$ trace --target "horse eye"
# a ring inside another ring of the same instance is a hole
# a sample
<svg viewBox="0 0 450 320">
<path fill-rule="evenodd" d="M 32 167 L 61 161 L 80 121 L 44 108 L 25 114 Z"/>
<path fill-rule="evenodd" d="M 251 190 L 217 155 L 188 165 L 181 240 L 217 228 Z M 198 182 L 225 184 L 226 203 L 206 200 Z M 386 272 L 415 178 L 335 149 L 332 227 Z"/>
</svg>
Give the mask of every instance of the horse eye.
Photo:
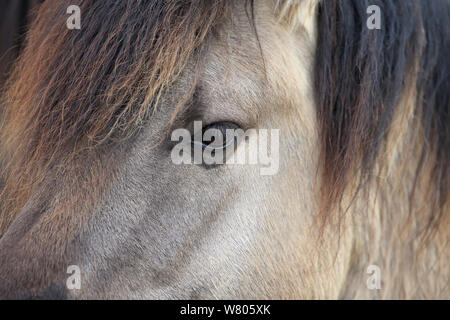
<svg viewBox="0 0 450 320">
<path fill-rule="evenodd" d="M 230 136 L 230 134 L 227 135 L 227 131 L 239 129 L 239 126 L 233 123 L 229 122 L 218 122 L 206 126 L 202 128 L 202 142 L 196 142 L 195 139 L 193 143 L 201 143 L 203 149 L 213 149 L 215 150 L 220 149 L 224 149 L 233 142 L 235 138 L 234 134 Z"/>
</svg>

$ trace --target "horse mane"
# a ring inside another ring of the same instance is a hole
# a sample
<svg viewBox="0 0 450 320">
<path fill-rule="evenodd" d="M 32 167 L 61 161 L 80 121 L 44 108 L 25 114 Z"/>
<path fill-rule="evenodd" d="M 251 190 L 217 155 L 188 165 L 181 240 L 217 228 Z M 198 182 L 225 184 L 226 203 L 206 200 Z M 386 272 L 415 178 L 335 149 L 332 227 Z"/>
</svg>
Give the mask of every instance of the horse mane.
<svg viewBox="0 0 450 320">
<path fill-rule="evenodd" d="M 430 2 L 425 0 L 406 1 L 384 0 L 371 1 L 365 0 L 322 1 L 318 8 L 318 43 L 315 66 L 315 90 L 321 136 L 322 158 L 324 174 L 324 215 L 331 211 L 331 207 L 342 200 L 344 189 L 355 176 L 355 171 L 359 175 L 360 186 L 371 179 L 373 169 L 379 158 L 386 155 L 381 152 L 390 132 L 397 126 L 394 122 L 397 112 L 406 112 L 398 110 L 401 98 L 408 93 L 410 82 L 414 78 L 413 117 L 418 119 L 416 131 L 420 132 L 422 145 L 418 147 L 420 157 L 415 170 L 416 179 L 410 191 L 411 208 L 415 202 L 415 191 L 419 181 L 429 180 L 427 204 L 430 213 L 423 231 L 429 236 L 444 218 L 449 219 L 448 204 L 450 185 L 450 65 L 450 2 L 443 0 Z M 371 30 L 366 27 L 367 9 L 370 5 L 378 5 L 382 13 L 381 30 Z M 423 170 L 430 164 L 429 171 Z"/>
<path fill-rule="evenodd" d="M 220 22 L 228 7 L 227 2 L 222 0 L 202 1 L 198 0 L 186 1 L 105 1 L 70 1 L 44 2 L 31 26 L 24 50 L 12 73 L 4 99 L 1 139 L 3 156 L 7 158 L 4 173 L 5 186 L 2 193 L 2 218 L 0 222 L 0 234 L 4 231 L 34 189 L 42 181 L 49 170 L 56 170 L 55 161 L 66 151 L 75 154 L 83 148 L 93 148 L 118 138 L 128 137 L 135 133 L 156 106 L 161 95 L 181 71 L 189 58 L 203 41 L 210 30 Z M 74 4 L 80 6 L 82 17 L 83 30 L 70 30 L 66 27 L 67 7 Z"/>
<path fill-rule="evenodd" d="M 39 4 L 40 0 L 29 0 L 25 1 L 2 2 L 0 5 L 0 88 L 2 87 L 8 76 L 10 67 L 19 54 L 21 49 L 24 38 L 23 34 L 27 29 L 29 22 L 32 20 L 35 9 Z"/>
<path fill-rule="evenodd" d="M 176 78 L 190 58 L 226 14 L 232 1 L 219 0 L 129 1 L 78 1 L 82 14 L 82 31 L 67 30 L 65 8 L 77 2 L 68 0 L 43 4 L 27 38 L 27 44 L 13 72 L 5 98 L 4 123 L 1 134 L 2 147 L 6 153 L 5 187 L 2 194 L 2 217 L 0 221 L 0 234 L 4 231 L 29 196 L 64 153 L 76 154 L 81 148 L 91 148 L 133 135 L 157 106 L 160 97 Z M 352 173 L 357 168 L 363 181 L 367 180 L 391 128 L 398 103 L 418 62 L 417 93 L 414 115 L 420 119 L 425 143 L 421 151 L 423 160 L 434 153 L 430 207 L 435 212 L 430 218 L 429 230 L 445 215 L 449 196 L 450 116 L 450 63 L 447 58 L 450 54 L 450 7 L 445 0 L 435 0 L 432 5 L 424 0 L 406 1 L 384 0 L 321 1 L 318 7 L 318 34 L 314 82 L 322 148 L 324 216 L 341 202 L 345 188 L 354 177 Z M 300 4 L 305 1 L 279 0 L 278 4 L 279 14 L 292 25 L 301 25 L 298 12 L 304 9 Z M 365 25 L 367 7 L 373 4 L 380 5 L 383 13 L 382 30 L 369 30 Z M 418 164 L 417 175 L 421 174 L 423 165 Z"/>
</svg>

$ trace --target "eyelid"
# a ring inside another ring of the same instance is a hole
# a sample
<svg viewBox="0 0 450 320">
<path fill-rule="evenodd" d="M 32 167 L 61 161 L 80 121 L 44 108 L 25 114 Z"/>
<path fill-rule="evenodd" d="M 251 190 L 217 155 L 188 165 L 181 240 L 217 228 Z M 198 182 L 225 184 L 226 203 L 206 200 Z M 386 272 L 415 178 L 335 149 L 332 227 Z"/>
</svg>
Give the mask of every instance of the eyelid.
<svg viewBox="0 0 450 320">
<path fill-rule="evenodd" d="M 211 130 L 217 130 L 222 133 L 222 139 L 226 139 L 226 132 L 231 129 L 232 130 L 240 129 L 239 125 L 233 122 L 222 121 L 224 122 L 217 122 L 203 126 L 202 131 L 202 138 L 206 131 Z M 207 144 L 202 141 L 191 140 L 192 145 L 200 145 L 205 150 L 222 150 L 227 148 L 233 144 L 235 139 L 229 139 L 225 140 L 223 144 L 219 146 L 215 146 L 211 147 L 212 141 Z M 213 126 L 217 126 L 216 128 Z"/>
</svg>

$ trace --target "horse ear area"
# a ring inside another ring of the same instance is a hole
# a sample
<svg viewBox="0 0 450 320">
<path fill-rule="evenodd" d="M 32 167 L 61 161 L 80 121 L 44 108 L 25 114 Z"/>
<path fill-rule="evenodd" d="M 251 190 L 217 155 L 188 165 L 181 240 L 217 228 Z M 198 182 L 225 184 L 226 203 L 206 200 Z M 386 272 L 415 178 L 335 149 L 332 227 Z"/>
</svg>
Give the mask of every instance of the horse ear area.
<svg viewBox="0 0 450 320">
<path fill-rule="evenodd" d="M 316 34 L 316 18 L 317 14 L 318 6 L 321 0 L 275 0 L 276 11 L 279 18 L 281 22 L 286 24 L 291 30 L 296 30 L 301 29 L 306 30 L 310 37 L 314 38 Z"/>
</svg>

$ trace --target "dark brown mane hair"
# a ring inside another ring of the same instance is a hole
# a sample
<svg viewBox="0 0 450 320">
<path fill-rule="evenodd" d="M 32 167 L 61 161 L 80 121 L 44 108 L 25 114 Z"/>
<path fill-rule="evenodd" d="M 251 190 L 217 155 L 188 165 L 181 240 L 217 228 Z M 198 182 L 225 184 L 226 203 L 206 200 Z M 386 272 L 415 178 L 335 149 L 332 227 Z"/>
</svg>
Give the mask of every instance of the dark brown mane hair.
<svg viewBox="0 0 450 320">
<path fill-rule="evenodd" d="M 416 184 L 421 180 L 425 159 L 434 162 L 431 169 L 429 202 L 427 206 L 431 213 L 424 231 L 429 235 L 445 215 L 448 220 L 448 204 L 450 184 L 450 57 L 450 2 L 445 0 L 428 1 L 423 0 L 398 1 L 394 0 L 338 0 L 334 1 L 320 1 L 318 17 L 318 43 L 315 68 L 315 89 L 322 142 L 322 155 L 324 167 L 324 217 L 335 205 L 340 203 L 346 186 L 355 176 L 355 167 L 360 180 L 360 187 L 369 180 L 377 158 L 390 130 L 400 100 L 408 88 L 408 80 L 418 69 L 414 113 L 414 117 L 420 119 L 418 131 L 423 133 L 424 146 L 417 146 L 421 154 L 416 171 Z M 366 10 L 371 5 L 379 5 L 382 15 L 381 30 L 371 30 L 366 26 L 367 16 Z M 412 204 L 416 185 L 410 191 Z"/>
<path fill-rule="evenodd" d="M 33 16 L 35 9 L 39 5 L 42 0 L 22 0 L 20 1 L 3 1 L 0 5 L 0 88 L 2 87 L 8 76 L 10 67 L 21 51 L 24 35 Z"/>
<path fill-rule="evenodd" d="M 3 156 L 7 158 L 4 173 L 5 186 L 2 193 L 2 218 L 0 222 L 0 235 L 5 230 L 16 214 L 22 207 L 34 188 L 40 183 L 49 169 L 56 170 L 55 161 L 68 149 L 74 154 L 82 148 L 91 148 L 119 137 L 130 136 L 139 129 L 143 121 L 152 111 L 162 93 L 182 70 L 188 59 L 227 10 L 227 2 L 222 0 L 126 1 L 44 1 L 28 35 L 25 49 L 13 72 L 5 99 L 1 139 Z M 69 30 L 66 26 L 66 9 L 71 5 L 79 5 L 82 13 L 82 30 Z"/>
</svg>

